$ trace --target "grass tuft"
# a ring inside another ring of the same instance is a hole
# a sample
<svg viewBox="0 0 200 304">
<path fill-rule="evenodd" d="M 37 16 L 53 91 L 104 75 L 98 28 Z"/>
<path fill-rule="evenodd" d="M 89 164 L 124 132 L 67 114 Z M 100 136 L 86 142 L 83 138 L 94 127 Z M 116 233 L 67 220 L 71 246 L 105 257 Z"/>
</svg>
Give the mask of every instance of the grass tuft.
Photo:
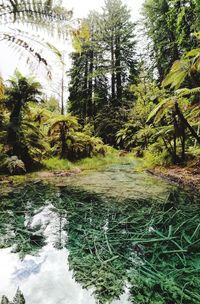
<svg viewBox="0 0 200 304">
<path fill-rule="evenodd" d="M 73 168 L 73 165 L 69 160 L 61 159 L 54 157 L 55 158 L 51 158 L 43 161 L 42 164 L 43 165 L 45 169 L 52 171 L 61 170 L 69 170 Z"/>
</svg>

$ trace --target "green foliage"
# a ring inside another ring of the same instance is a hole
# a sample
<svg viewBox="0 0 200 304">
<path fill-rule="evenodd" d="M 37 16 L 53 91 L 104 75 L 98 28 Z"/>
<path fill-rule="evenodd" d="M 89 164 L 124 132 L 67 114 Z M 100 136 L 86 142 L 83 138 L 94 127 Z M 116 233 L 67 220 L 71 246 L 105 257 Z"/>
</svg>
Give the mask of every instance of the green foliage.
<svg viewBox="0 0 200 304">
<path fill-rule="evenodd" d="M 188 203 L 192 201 L 183 195 L 172 191 L 164 203 L 155 202 L 130 200 L 119 205 L 112 201 L 103 200 L 99 197 L 92 194 L 70 189 L 63 189 L 62 197 L 68 213 L 67 231 L 69 232 L 67 247 L 69 251 L 69 263 L 76 279 L 85 287 L 94 287 L 96 296 L 100 303 L 110 302 L 122 293 L 125 280 L 129 280 L 131 300 L 143 303 L 176 303 L 198 303 L 199 299 L 198 290 L 199 281 L 198 277 L 199 269 L 198 265 L 199 255 L 195 254 L 199 241 L 199 226 L 197 214 L 200 208 L 195 204 L 192 205 L 192 210 L 188 214 Z M 65 202 L 64 198 L 70 195 L 70 199 Z M 187 237 L 182 238 L 183 234 Z M 195 220 L 195 224 L 191 219 Z"/>
<path fill-rule="evenodd" d="M 119 156 L 117 152 L 118 151 L 109 151 L 104 158 L 102 155 L 95 156 L 91 158 L 85 158 L 77 162 L 76 163 L 77 166 L 84 170 L 97 170 L 97 169 L 110 166 L 110 165 L 120 163 L 120 164 L 124 161 L 125 164 L 127 162 L 127 158 L 126 158 L 122 160 Z"/>
<path fill-rule="evenodd" d="M 52 171 L 61 170 L 69 170 L 73 167 L 72 163 L 69 163 L 71 162 L 65 159 L 60 159 L 56 157 L 53 157 L 42 161 L 42 164 L 44 167 L 45 168 Z"/>
<path fill-rule="evenodd" d="M 155 106 L 155 104 L 165 95 L 164 91 L 159 89 L 154 82 L 150 82 L 144 74 L 144 71 L 140 76 L 144 80 L 137 85 L 131 85 L 131 90 L 135 96 L 136 100 L 132 107 L 132 109 L 129 114 L 128 121 L 124 125 L 122 129 L 117 133 L 117 142 L 125 149 L 130 150 L 138 146 L 145 150 L 152 141 L 153 136 L 156 132 L 155 128 L 150 124 L 147 125 L 147 121 L 149 114 Z"/>
<path fill-rule="evenodd" d="M 164 149 L 163 145 L 161 141 L 159 143 L 159 141 L 149 146 L 149 148 L 145 151 L 144 156 L 144 162 L 143 166 L 146 168 L 152 168 L 158 166 L 165 166 L 170 165 L 173 161 L 172 157 L 168 151 Z"/>
<path fill-rule="evenodd" d="M 200 71 L 200 48 L 196 48 L 191 50 L 183 55 L 181 59 L 176 61 L 172 66 L 170 71 L 166 77 L 163 82 L 163 86 L 170 86 L 171 88 L 178 89 L 182 84 L 185 81 L 186 77 L 190 79 L 197 84 L 196 81 L 196 76 L 197 78 Z"/>
<path fill-rule="evenodd" d="M 153 63 L 158 73 L 159 81 L 163 80 L 174 62 L 180 59 L 182 54 L 198 46 L 198 42 L 196 38 L 192 33 L 199 31 L 199 6 L 198 1 L 194 0 L 179 1 L 177 0 L 165 0 L 161 1 L 153 0 L 145 0 L 143 13 L 145 18 L 144 23 L 147 30 L 147 34 L 151 41 L 150 45 L 151 57 L 151 61 L 153 58 Z M 184 72 L 187 68 L 187 61 L 183 66 L 183 62 L 181 63 L 183 71 L 178 77 L 177 82 L 181 82 L 184 78 L 185 72 Z M 177 62 L 176 66 L 181 66 Z"/>
<path fill-rule="evenodd" d="M 135 81 L 137 73 L 137 68 L 135 52 L 136 47 L 134 30 L 136 26 L 131 22 L 130 13 L 126 5 L 120 0 L 109 0 L 106 1 L 101 13 L 94 12 L 89 14 L 88 18 L 84 20 L 82 25 L 74 37 L 75 46 L 78 52 L 72 54 L 72 68 L 70 73 L 71 79 L 69 91 L 70 91 L 69 102 L 69 111 L 78 117 L 79 121 L 83 126 L 90 122 L 94 127 L 94 131 L 93 135 L 100 136 L 106 144 L 110 144 L 116 147 L 116 134 L 127 119 L 130 104 L 129 99 L 133 100 L 133 96 L 129 91 L 129 86 L 131 82 Z"/>
<path fill-rule="evenodd" d="M 0 128 L 0 137 L 1 147 L 0 157 L 2 161 L 1 170 L 7 170 L 9 164 L 9 171 L 14 174 L 35 168 L 35 166 L 47 158 L 58 157 L 73 160 L 78 160 L 85 157 L 91 157 L 99 154 L 105 157 L 106 148 L 100 138 L 92 137 L 92 126 L 88 124 L 83 128 L 79 125 L 76 117 L 69 114 L 65 115 L 61 115 L 57 112 L 59 111 L 58 101 L 51 98 L 42 103 L 41 92 L 41 85 L 32 78 L 26 78 L 17 71 L 10 80 L 9 85 L 5 87 L 5 96 L 2 97 L 0 105 L 2 110 L 2 118 Z M 49 164 L 47 160 L 47 168 L 53 169 L 59 166 L 65 168 L 65 162 L 54 164 L 50 159 Z M 23 162 L 25 167 L 21 166 Z M 11 157 L 8 161 L 8 156 Z"/>
<path fill-rule="evenodd" d="M 92 157 L 97 155 L 100 154 L 105 157 L 106 151 L 106 147 L 104 147 L 103 142 L 98 138 L 92 137 L 88 135 L 81 132 L 74 132 L 70 137 L 67 144 L 68 148 L 68 157 L 73 160 L 76 160 L 87 157 Z"/>
<path fill-rule="evenodd" d="M 146 53 L 147 58 L 140 59 L 140 65 L 136 62 L 135 25 L 130 18 L 130 13 L 126 5 L 120 0 L 108 0 L 100 13 L 94 12 L 89 14 L 87 18 L 81 22 L 79 29 L 70 31 L 76 51 L 72 53 L 72 67 L 70 73 L 69 97 L 68 110 L 70 114 L 64 115 L 63 85 L 60 103 L 55 97 L 43 98 L 41 85 L 33 78 L 23 76 L 17 71 L 6 85 L 0 77 L 0 158 L 3 164 L 6 157 L 16 156 L 24 163 L 26 170 L 30 170 L 40 163 L 52 158 L 66 159 L 73 161 L 99 156 L 105 156 L 108 148 L 105 144 L 129 151 L 133 150 L 135 155 L 142 156 L 147 149 L 148 159 L 154 153 L 151 163 L 169 163 L 171 158 L 175 164 L 186 162 L 191 150 L 191 146 L 197 147 L 200 142 L 199 133 L 199 93 L 200 89 L 199 78 L 199 47 L 198 43 L 199 35 L 199 6 L 196 0 L 165 0 L 161 1 L 145 0 L 144 7 L 145 24 L 150 47 Z M 62 8 L 48 1 L 42 2 L 40 9 L 37 3 L 33 10 L 33 2 L 28 3 L 24 1 L 21 5 L 14 1 L 9 2 L 10 14 L 5 5 L 1 6 L 0 10 L 15 20 L 24 23 L 46 17 L 48 23 L 48 14 L 50 9 L 54 20 L 61 15 Z M 45 43 L 58 59 L 62 69 L 62 75 L 64 78 L 65 65 L 63 53 L 50 43 Z M 24 44 L 22 40 L 7 34 L 8 39 L 30 51 L 29 43 Z M 65 26 L 70 15 L 63 9 L 64 17 L 63 22 Z M 158 143 L 162 148 L 158 154 L 152 147 Z M 31 9 L 38 16 L 34 20 L 27 12 Z M 38 53 L 32 50 L 40 59 L 45 64 L 44 58 Z M 19 14 L 23 7 L 27 9 L 23 16 Z M 53 161 L 50 161 L 50 167 L 54 168 Z M 46 8 L 44 16 L 40 13 Z M 162 83 L 163 87 L 158 86 Z"/>
<path fill-rule="evenodd" d="M 25 78 L 20 72 L 16 70 L 14 76 L 9 79 L 9 86 L 5 90 L 5 103 L 7 108 L 10 112 L 9 123 L 7 127 L 7 149 L 9 154 L 16 156 L 23 161 L 27 168 L 33 166 L 33 160 L 28 150 L 28 144 L 26 143 L 24 130 L 27 129 L 27 122 L 26 124 L 26 128 L 23 128 L 24 121 L 23 118 L 24 111 L 27 107 L 27 105 L 31 102 L 39 103 L 41 100 L 40 95 L 42 94 L 41 89 L 42 89 L 40 83 L 36 81 L 33 77 Z M 32 137 L 32 143 L 35 142 L 34 136 L 36 132 L 33 125 L 29 124 L 29 130 L 32 130 L 29 135 L 29 145 L 31 142 L 31 135 Z"/>
<path fill-rule="evenodd" d="M 27 219 L 27 214 L 31 217 L 46 204 L 52 204 L 55 210 L 67 220 L 64 229 L 67 233 L 68 237 L 65 245 L 69 253 L 68 258 L 69 266 L 76 281 L 86 288 L 91 287 L 98 301 L 103 304 L 117 299 L 124 291 L 124 286 L 128 281 L 130 300 L 148 304 L 153 303 L 195 304 L 199 303 L 199 237 L 200 233 L 199 218 L 199 197 L 194 194 L 185 192 L 173 187 L 168 188 L 166 195 L 162 198 L 156 197 L 154 192 L 150 198 L 134 198 L 122 199 L 109 197 L 110 192 L 103 196 L 76 188 L 66 187 L 54 187 L 40 183 L 31 183 L 21 187 L 8 194 L 1 195 L 0 204 L 0 213 L 1 225 L 0 229 L 2 246 L 6 248 L 17 243 L 21 255 L 37 252 L 45 244 L 41 234 L 41 226 L 37 227 L 36 231 L 32 231 L 25 223 Z M 108 176 L 116 180 L 115 174 L 120 167 L 116 167 L 116 171 Z M 130 172 L 123 171 L 121 176 L 127 175 L 130 180 Z M 6 233 L 8 229 L 16 234 L 14 240 L 11 233 Z M 127 191 L 130 187 L 129 181 L 127 185 L 122 185 Z M 117 183 L 122 184 L 121 179 Z M 156 183 L 153 178 L 152 183 Z"/>
<path fill-rule="evenodd" d="M 20 159 L 19 160 L 17 156 L 11 156 L 11 157 L 6 159 L 4 163 L 4 165 L 8 170 L 10 174 L 18 174 L 25 173 L 26 171 L 25 164 Z"/>
<path fill-rule="evenodd" d="M 13 304 L 25 304 L 25 299 L 21 291 L 18 289 L 15 296 L 13 300 Z"/>
</svg>

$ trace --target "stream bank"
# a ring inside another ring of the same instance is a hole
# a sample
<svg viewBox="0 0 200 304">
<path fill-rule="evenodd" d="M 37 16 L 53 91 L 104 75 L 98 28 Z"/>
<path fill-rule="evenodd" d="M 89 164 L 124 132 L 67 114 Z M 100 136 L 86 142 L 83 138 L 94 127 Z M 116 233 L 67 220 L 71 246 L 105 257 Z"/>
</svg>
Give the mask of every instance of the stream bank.
<svg viewBox="0 0 200 304">
<path fill-rule="evenodd" d="M 170 182 L 177 184 L 177 185 L 189 190 L 189 191 L 193 191 L 200 192 L 200 168 L 198 167 L 192 168 L 194 167 L 185 167 L 175 166 L 165 167 L 157 166 L 156 168 L 152 169 L 147 169 L 146 172 L 150 174 L 169 181 Z"/>
</svg>

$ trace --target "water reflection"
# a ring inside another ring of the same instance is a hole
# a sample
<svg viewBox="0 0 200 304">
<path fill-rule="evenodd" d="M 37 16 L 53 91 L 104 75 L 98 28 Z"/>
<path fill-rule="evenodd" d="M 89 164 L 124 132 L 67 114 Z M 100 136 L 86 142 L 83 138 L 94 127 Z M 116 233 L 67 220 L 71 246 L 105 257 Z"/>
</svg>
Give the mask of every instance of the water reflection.
<svg viewBox="0 0 200 304">
<path fill-rule="evenodd" d="M 8 298 L 13 299 L 18 286 L 23 293 L 27 304 L 57 304 L 89 304 L 102 303 L 123 304 L 132 303 L 163 304 L 170 303 L 177 304 L 200 303 L 198 292 L 200 284 L 199 276 L 200 272 L 199 264 L 200 256 L 200 226 L 199 222 L 200 210 L 198 203 L 199 199 L 177 189 L 169 187 L 164 189 L 165 196 L 151 197 L 148 193 L 148 198 L 143 196 L 131 198 L 121 200 L 113 199 L 113 191 L 103 195 L 74 188 L 66 187 L 54 187 L 42 184 L 31 184 L 17 192 L 1 198 L 0 211 L 0 247 L 8 247 L 0 250 L 0 297 L 5 294 Z M 122 187 L 121 178 L 118 182 L 118 193 Z M 113 180 L 117 180 L 115 176 L 117 171 L 113 170 Z M 123 184 L 123 191 L 126 191 L 126 183 Z M 129 170 L 123 173 L 126 178 L 126 174 L 130 174 Z M 127 183 L 128 190 L 131 184 Z"/>
<path fill-rule="evenodd" d="M 28 304 L 44 303 L 53 304 L 57 303 L 86 304 L 94 304 L 95 301 L 91 291 L 83 290 L 81 286 L 74 281 L 72 274 L 72 272 L 68 270 L 67 262 L 68 258 L 68 253 L 66 249 L 57 250 L 55 247 L 55 243 L 57 243 L 57 238 L 63 242 L 66 237 L 66 233 L 62 231 L 63 236 L 60 236 L 60 217 L 59 213 L 55 212 L 52 205 L 48 205 L 38 211 L 36 211 L 32 219 L 27 217 L 26 223 L 33 228 L 37 226 L 42 232 L 46 239 L 47 245 L 40 250 L 36 256 L 27 255 L 23 260 L 20 260 L 18 254 L 12 254 L 10 248 L 0 250 L 0 267 L 1 271 L 0 280 L 0 295 L 6 294 L 8 298 L 13 298 L 17 288 L 20 287 L 20 289 L 23 293 Z"/>
<path fill-rule="evenodd" d="M 26 255 L 24 259 L 20 259 L 18 254 L 13 254 L 11 248 L 0 250 L 0 267 L 1 271 L 0 280 L 0 296 L 6 295 L 10 299 L 14 297 L 17 289 L 19 287 L 25 298 L 27 304 L 47 304 L 45 303 L 52 304 L 58 303 L 62 304 L 95 304 L 96 302 L 92 289 L 83 289 L 80 284 L 77 283 L 73 277 L 73 272 L 69 270 L 67 263 L 69 255 L 67 249 L 63 248 L 67 238 L 67 234 L 63 229 L 66 224 L 66 219 L 63 215 L 63 211 L 57 210 L 51 203 L 35 211 L 33 217 L 27 216 L 26 215 L 25 226 L 33 229 L 37 228 L 40 233 L 44 235 L 47 245 L 38 251 L 37 256 Z M 128 295 L 124 294 L 119 301 L 115 301 L 112 303 L 128 303 Z M 63 249 L 58 250 L 57 244 Z M 60 204 L 58 200 L 56 204 Z"/>
<path fill-rule="evenodd" d="M 75 281 L 72 277 L 72 272 L 67 270 L 67 263 L 68 255 L 67 250 L 63 249 L 59 251 L 50 246 L 47 246 L 42 249 L 39 257 L 27 256 L 22 262 L 19 258 L 17 254 L 11 254 L 7 248 L 0 251 L 0 265 L 1 269 L 0 282 L 0 296 L 5 294 L 9 299 L 13 298 L 18 287 L 23 293 L 27 304 L 53 304 L 57 303 L 64 304 L 70 303 L 71 304 L 95 304 L 94 296 L 90 296 L 92 292 L 84 289 L 78 284 Z M 40 263 L 42 259 L 44 262 Z"/>
</svg>

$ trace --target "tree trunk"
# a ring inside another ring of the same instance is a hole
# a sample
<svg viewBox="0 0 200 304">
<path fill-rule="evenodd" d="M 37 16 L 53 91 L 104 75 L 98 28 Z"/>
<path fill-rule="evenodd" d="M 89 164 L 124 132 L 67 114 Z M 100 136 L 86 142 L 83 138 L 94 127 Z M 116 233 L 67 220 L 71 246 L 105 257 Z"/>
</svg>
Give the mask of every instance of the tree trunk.
<svg viewBox="0 0 200 304">
<path fill-rule="evenodd" d="M 120 105 L 122 101 L 122 87 L 121 72 L 121 68 L 120 51 L 120 40 L 117 36 L 116 38 L 115 44 L 115 61 L 116 77 L 116 81 L 117 97 L 117 101 L 118 105 Z"/>
<path fill-rule="evenodd" d="M 86 120 L 88 113 L 88 56 L 89 55 L 85 54 L 86 58 L 85 64 L 84 79 L 84 92 L 83 92 L 85 96 L 84 103 L 84 107 L 83 114 L 84 122 L 86 122 Z"/>
<path fill-rule="evenodd" d="M 21 140 L 20 138 L 21 118 L 21 111 L 23 106 L 23 102 L 21 101 L 16 102 L 12 112 L 10 116 L 9 127 L 8 125 L 7 136 L 7 143 L 10 148 L 11 148 L 10 153 L 10 155 L 15 156 L 16 156 L 21 160 L 24 162 L 26 169 L 32 169 L 34 165 L 34 162 L 30 155 L 27 147 L 23 142 L 23 137 Z"/>
<path fill-rule="evenodd" d="M 61 152 L 60 157 L 61 159 L 65 158 L 63 159 L 67 158 L 66 143 L 66 139 L 65 128 L 66 130 L 64 123 L 60 126 L 60 132 L 61 148 Z"/>
<path fill-rule="evenodd" d="M 196 139 L 199 144 L 200 144 L 200 138 L 193 128 L 192 127 L 188 122 L 184 116 L 183 116 L 182 112 L 179 107 L 178 102 L 175 102 L 175 107 L 176 113 L 185 127 L 186 128 L 188 128 L 189 129 L 192 136 Z"/>
<path fill-rule="evenodd" d="M 21 116 L 22 102 L 18 101 L 17 100 L 14 106 L 13 110 L 10 116 L 10 119 L 7 132 L 7 141 L 8 145 L 12 148 L 12 150 L 14 149 L 14 145 L 19 141 L 19 137 L 18 135 L 21 124 Z"/>
<path fill-rule="evenodd" d="M 173 149 L 174 159 L 174 163 L 177 163 L 178 159 L 177 154 L 177 139 L 178 125 L 176 117 L 176 113 L 174 112 L 172 113 L 173 121 L 174 130 L 173 137 Z"/>
<path fill-rule="evenodd" d="M 167 150 L 173 158 L 174 154 L 173 153 L 173 149 L 170 147 L 172 146 L 168 147 L 167 142 L 163 136 L 161 136 L 164 144 Z M 171 148 L 171 149 L 170 150 L 170 148 Z"/>
<path fill-rule="evenodd" d="M 185 127 L 184 125 L 181 126 L 182 139 L 181 140 L 182 150 L 181 159 L 183 163 L 185 160 L 185 142 L 186 138 Z"/>
<path fill-rule="evenodd" d="M 198 125 L 197 133 L 198 137 L 200 133 L 200 125 Z M 194 147 L 198 146 L 197 145 L 197 140 L 195 138 Z"/>
<path fill-rule="evenodd" d="M 88 114 L 89 118 L 92 118 L 93 116 L 93 77 L 94 63 L 93 65 L 94 57 L 94 53 L 91 49 L 89 56 L 90 61 L 89 64 L 89 73 L 88 90 Z"/>
<path fill-rule="evenodd" d="M 64 70 L 63 72 L 61 82 L 61 115 L 64 115 Z"/>
<path fill-rule="evenodd" d="M 111 49 L 111 67 L 112 71 L 111 76 L 111 95 L 112 101 L 115 101 L 116 97 L 115 88 L 115 73 L 114 71 L 115 67 L 114 52 L 114 45 L 113 38 L 112 36 Z"/>
</svg>

